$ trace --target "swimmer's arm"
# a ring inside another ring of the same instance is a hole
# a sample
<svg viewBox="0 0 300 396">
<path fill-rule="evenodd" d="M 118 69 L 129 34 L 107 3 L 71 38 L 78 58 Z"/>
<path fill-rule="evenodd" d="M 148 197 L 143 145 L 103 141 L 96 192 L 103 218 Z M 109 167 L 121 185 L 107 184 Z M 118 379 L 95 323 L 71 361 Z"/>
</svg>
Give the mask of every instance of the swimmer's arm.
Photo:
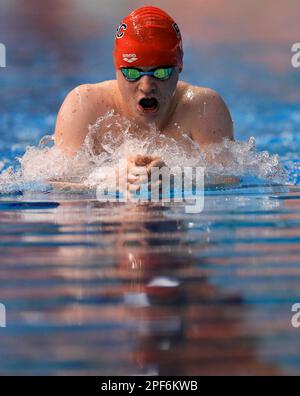
<svg viewBox="0 0 300 396">
<path fill-rule="evenodd" d="M 216 154 L 214 149 L 216 145 L 222 143 L 224 139 L 228 139 L 234 142 L 233 122 L 227 106 L 222 98 L 218 93 L 211 89 L 205 89 L 205 97 L 199 95 L 196 101 L 194 111 L 196 123 L 195 128 L 193 128 L 192 139 L 198 143 L 205 154 L 206 162 L 211 163 L 217 161 L 221 163 L 226 167 L 226 163 L 228 164 L 231 160 L 232 155 L 229 150 L 225 149 Z M 214 184 L 237 184 L 240 182 L 240 178 L 229 175 L 216 177 L 210 181 Z"/>
<path fill-rule="evenodd" d="M 89 85 L 85 84 L 73 89 L 66 97 L 59 111 L 57 116 L 54 136 L 55 144 L 58 148 L 62 149 L 66 155 L 73 156 L 83 143 L 88 132 L 88 125 L 95 122 L 95 117 L 93 117 L 93 110 L 89 90 Z"/>
</svg>

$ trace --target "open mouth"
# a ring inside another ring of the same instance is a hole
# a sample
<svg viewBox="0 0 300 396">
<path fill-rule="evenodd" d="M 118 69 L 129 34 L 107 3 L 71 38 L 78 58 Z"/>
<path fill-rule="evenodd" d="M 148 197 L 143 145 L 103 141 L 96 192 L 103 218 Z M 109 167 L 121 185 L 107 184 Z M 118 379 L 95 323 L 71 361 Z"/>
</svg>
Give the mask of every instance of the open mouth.
<svg viewBox="0 0 300 396">
<path fill-rule="evenodd" d="M 139 102 L 140 107 L 142 108 L 144 112 L 155 112 L 158 110 L 159 104 L 157 99 L 153 97 L 149 98 L 142 98 Z"/>
</svg>

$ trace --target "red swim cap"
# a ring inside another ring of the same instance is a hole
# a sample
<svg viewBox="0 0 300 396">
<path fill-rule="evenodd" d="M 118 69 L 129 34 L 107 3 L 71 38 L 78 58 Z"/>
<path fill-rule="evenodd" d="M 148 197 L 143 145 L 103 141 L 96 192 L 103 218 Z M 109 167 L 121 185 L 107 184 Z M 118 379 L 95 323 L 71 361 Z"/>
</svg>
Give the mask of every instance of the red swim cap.
<svg viewBox="0 0 300 396">
<path fill-rule="evenodd" d="M 174 20 L 166 13 L 158 7 L 150 6 L 146 6 L 135 10 L 123 19 L 117 30 L 115 38 L 114 57 L 114 63 L 116 68 L 126 67 L 177 66 L 182 70 L 183 62 L 182 64 L 183 56 L 182 41 L 180 31 Z"/>
</svg>

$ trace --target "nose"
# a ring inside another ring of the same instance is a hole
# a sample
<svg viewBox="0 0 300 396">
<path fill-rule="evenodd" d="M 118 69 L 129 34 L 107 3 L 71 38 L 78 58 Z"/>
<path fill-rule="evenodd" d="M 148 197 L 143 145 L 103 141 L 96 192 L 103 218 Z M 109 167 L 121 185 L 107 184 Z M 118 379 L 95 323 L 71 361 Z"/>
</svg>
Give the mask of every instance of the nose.
<svg viewBox="0 0 300 396">
<path fill-rule="evenodd" d="M 145 75 L 141 77 L 139 81 L 139 89 L 143 94 L 148 95 L 155 92 L 156 90 L 156 86 L 154 78 L 151 76 Z"/>
</svg>

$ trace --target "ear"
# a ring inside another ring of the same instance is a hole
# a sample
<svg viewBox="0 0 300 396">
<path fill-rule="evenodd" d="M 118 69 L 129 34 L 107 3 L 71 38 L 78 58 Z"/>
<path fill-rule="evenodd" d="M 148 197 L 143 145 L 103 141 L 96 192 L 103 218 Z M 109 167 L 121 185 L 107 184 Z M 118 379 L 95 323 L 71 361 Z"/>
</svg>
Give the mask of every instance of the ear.
<svg viewBox="0 0 300 396">
<path fill-rule="evenodd" d="M 179 67 L 179 75 L 182 71 L 183 69 L 183 66 L 181 67 Z"/>
</svg>

